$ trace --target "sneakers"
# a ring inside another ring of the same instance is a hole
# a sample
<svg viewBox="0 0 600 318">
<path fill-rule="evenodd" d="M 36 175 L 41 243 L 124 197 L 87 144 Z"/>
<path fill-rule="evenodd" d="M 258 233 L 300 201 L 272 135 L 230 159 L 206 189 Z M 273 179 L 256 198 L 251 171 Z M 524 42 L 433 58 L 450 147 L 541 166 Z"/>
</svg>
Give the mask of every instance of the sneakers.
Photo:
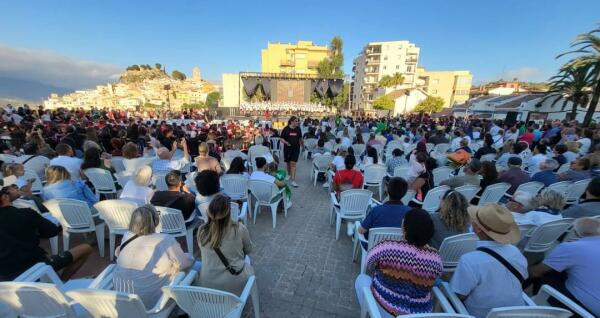
<svg viewBox="0 0 600 318">
<path fill-rule="evenodd" d="M 291 184 L 292 186 L 297 188 L 298 186 L 298 184 L 294 181 L 292 181 Z"/>
<path fill-rule="evenodd" d="M 290 180 L 290 176 L 288 175 L 286 175 L 285 180 L 288 181 Z"/>
<path fill-rule="evenodd" d="M 326 182 L 325 183 L 324 182 L 322 186 L 324 187 L 322 188 L 328 188 L 329 186 L 330 185 Z"/>
<path fill-rule="evenodd" d="M 347 225 L 347 235 L 350 237 L 352 237 L 354 233 L 355 227 L 354 223 L 350 222 L 348 222 Z"/>
</svg>

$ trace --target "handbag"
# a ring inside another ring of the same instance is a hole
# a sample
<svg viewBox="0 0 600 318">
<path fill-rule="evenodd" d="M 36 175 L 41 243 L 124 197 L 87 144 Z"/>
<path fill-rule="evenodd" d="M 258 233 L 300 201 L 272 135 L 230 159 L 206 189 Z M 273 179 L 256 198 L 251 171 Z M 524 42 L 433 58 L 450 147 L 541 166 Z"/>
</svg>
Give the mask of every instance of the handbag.
<svg viewBox="0 0 600 318">
<path fill-rule="evenodd" d="M 226 268 L 232 275 L 236 276 L 240 275 L 243 271 L 244 270 L 244 266 L 239 270 L 237 271 L 232 267 L 221 251 L 220 248 L 214 248 L 214 250 L 221 261 L 222 263 Z"/>
</svg>

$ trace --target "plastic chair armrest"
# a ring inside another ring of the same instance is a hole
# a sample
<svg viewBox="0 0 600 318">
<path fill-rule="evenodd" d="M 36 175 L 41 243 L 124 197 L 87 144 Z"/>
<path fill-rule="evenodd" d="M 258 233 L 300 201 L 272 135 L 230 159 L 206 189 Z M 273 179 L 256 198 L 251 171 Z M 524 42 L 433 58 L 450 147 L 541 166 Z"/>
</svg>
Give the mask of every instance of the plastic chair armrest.
<svg viewBox="0 0 600 318">
<path fill-rule="evenodd" d="M 365 306 L 364 307 L 366 308 L 361 308 L 361 318 L 365 318 L 367 313 L 369 314 L 370 318 L 381 318 L 380 312 L 375 299 L 372 294 L 370 289 L 367 287 L 363 287 L 363 297 Z"/>
<path fill-rule="evenodd" d="M 468 315 L 469 314 L 466 308 L 462 302 L 454 292 L 452 292 L 450 287 L 448 283 L 446 282 L 442 282 L 439 286 L 449 302 L 451 303 L 457 313 L 462 314 Z"/>
<path fill-rule="evenodd" d="M 566 306 L 572 311 L 580 316 L 584 318 L 591 318 L 595 316 L 593 315 L 557 290 L 552 287 L 548 285 L 543 285 L 538 294 L 534 298 L 537 305 L 547 305 L 547 300 L 550 296 L 559 301 Z"/>
<path fill-rule="evenodd" d="M 247 282 L 240 296 L 240 299 L 245 303 L 250 295 L 254 284 L 255 284 L 255 277 L 254 275 L 249 277 Z"/>
<path fill-rule="evenodd" d="M 248 204 L 247 202 L 243 202 L 240 210 L 239 219 L 242 219 L 246 217 L 248 209 Z"/>
<path fill-rule="evenodd" d="M 198 272 L 194 270 L 190 270 L 183 280 L 181 281 L 179 285 L 183 286 L 187 286 L 191 285 L 191 284 L 196 277 L 198 273 Z"/>
<path fill-rule="evenodd" d="M 88 288 L 93 289 L 108 289 L 109 286 L 112 282 L 113 275 L 116 268 L 116 264 L 110 264 L 89 284 Z"/>
<path fill-rule="evenodd" d="M 44 267 L 47 265 L 45 263 L 39 262 L 41 263 L 37 263 L 28 269 L 13 280 L 13 281 L 18 282 L 33 282 L 38 280 L 42 274 L 40 274 L 44 271 Z"/>
<path fill-rule="evenodd" d="M 361 222 L 359 221 L 355 221 L 355 228 L 356 238 L 361 242 L 368 243 L 368 240 L 365 238 L 364 234 L 362 234 L 358 232 L 358 228 L 361 226 Z"/>
<path fill-rule="evenodd" d="M 536 306 L 536 303 L 524 292 L 522 292 L 522 296 L 527 306 Z"/>
<path fill-rule="evenodd" d="M 330 195 L 331 202 L 335 207 L 335 205 L 339 205 L 339 203 L 337 199 L 336 194 L 333 192 L 331 192 Z"/>
<path fill-rule="evenodd" d="M 165 308 L 170 299 L 164 292 L 163 293 L 157 302 L 154 307 L 148 310 L 147 313 L 156 313 L 160 312 L 163 308 Z M 179 285 L 184 278 L 186 273 L 182 272 L 178 272 L 167 286 L 171 287 Z"/>
<path fill-rule="evenodd" d="M 436 299 L 439 305 L 443 312 L 448 313 L 456 313 L 453 306 L 450 303 L 444 294 L 439 288 L 434 286 L 432 290 L 432 292 Z"/>
</svg>

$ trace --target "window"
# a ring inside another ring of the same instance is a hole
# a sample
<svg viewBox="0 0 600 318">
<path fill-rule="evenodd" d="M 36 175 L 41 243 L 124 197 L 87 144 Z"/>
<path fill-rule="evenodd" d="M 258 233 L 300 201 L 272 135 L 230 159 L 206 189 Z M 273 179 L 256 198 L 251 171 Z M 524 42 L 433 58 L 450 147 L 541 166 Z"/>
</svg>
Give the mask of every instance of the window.
<svg viewBox="0 0 600 318">
<path fill-rule="evenodd" d="M 383 70 L 386 70 L 386 66 L 383 66 Z"/>
<path fill-rule="evenodd" d="M 411 71 L 412 73 L 412 66 L 407 66 L 406 71 L 410 73 Z"/>
<path fill-rule="evenodd" d="M 439 83 L 439 79 L 433 79 L 431 83 L 433 85 L 438 85 Z"/>
<path fill-rule="evenodd" d="M 387 61 L 387 56 L 384 56 L 384 61 Z"/>
<path fill-rule="evenodd" d="M 396 65 L 396 70 L 399 70 L 400 66 L 398 65 Z"/>
<path fill-rule="evenodd" d="M 433 94 L 437 94 L 437 89 L 432 89 L 431 92 Z"/>
</svg>

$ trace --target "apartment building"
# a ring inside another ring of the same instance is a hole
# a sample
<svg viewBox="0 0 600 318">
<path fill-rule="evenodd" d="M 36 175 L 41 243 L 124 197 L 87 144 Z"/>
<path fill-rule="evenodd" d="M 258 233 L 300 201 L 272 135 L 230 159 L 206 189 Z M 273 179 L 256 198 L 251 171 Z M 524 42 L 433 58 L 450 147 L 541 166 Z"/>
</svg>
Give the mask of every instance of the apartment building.
<svg viewBox="0 0 600 318">
<path fill-rule="evenodd" d="M 427 71 L 420 66 L 417 70 L 417 86 L 429 95 L 444 98 L 444 107 L 450 107 L 456 104 L 460 104 L 466 102 L 469 98 L 472 82 L 472 74 L 468 71 Z"/>
<path fill-rule="evenodd" d="M 278 73 L 301 74 L 308 74 L 317 75 L 317 67 L 320 61 L 330 56 L 330 50 L 325 46 L 319 46 L 315 45 L 310 41 L 298 41 L 297 44 L 287 43 L 273 43 L 269 42 L 266 49 L 262 49 L 261 54 L 261 69 L 263 73 Z"/>
<path fill-rule="evenodd" d="M 391 41 L 387 42 L 369 42 L 357 58 L 353 60 L 354 83 L 352 99 L 352 110 L 359 110 L 372 111 L 372 101 L 388 90 L 380 90 L 378 83 L 383 76 L 399 73 L 404 76 L 404 84 L 396 89 L 404 88 L 407 89 L 414 87 L 417 80 L 416 75 L 420 49 L 414 44 L 407 41 Z"/>
</svg>

